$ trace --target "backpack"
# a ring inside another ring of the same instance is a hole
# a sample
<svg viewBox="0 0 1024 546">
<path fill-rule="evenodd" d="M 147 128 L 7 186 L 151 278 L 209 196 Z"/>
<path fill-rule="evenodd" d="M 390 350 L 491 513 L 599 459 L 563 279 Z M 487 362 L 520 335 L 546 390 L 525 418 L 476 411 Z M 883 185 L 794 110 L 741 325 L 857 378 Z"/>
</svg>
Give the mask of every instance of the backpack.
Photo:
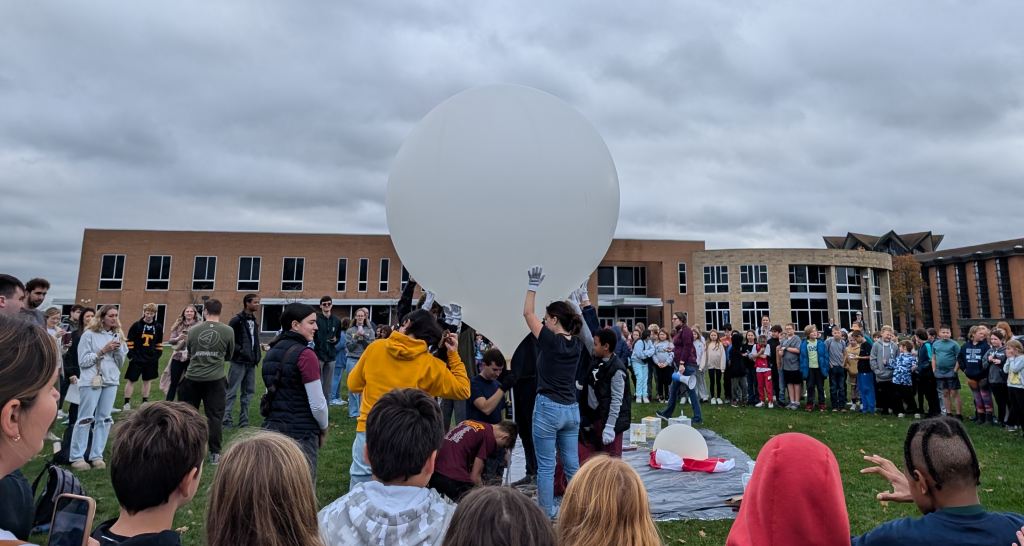
<svg viewBox="0 0 1024 546">
<path fill-rule="evenodd" d="M 75 425 L 70 423 L 65 429 L 62 435 L 61 442 L 61 450 L 55 453 L 52 460 L 53 463 L 59 465 L 70 465 L 70 453 Z M 93 430 L 90 426 L 88 435 L 87 444 L 85 450 L 85 458 L 86 462 L 91 462 L 90 456 L 93 439 Z"/>
<path fill-rule="evenodd" d="M 34 482 L 32 486 L 33 497 L 37 494 L 38 485 L 43 476 L 47 476 L 45 487 L 41 495 L 36 499 L 33 525 L 37 526 L 50 523 L 54 513 L 56 500 L 62 494 L 72 494 L 86 496 L 85 492 L 80 482 L 69 470 L 56 466 L 51 461 L 47 460 L 44 468 Z"/>
</svg>

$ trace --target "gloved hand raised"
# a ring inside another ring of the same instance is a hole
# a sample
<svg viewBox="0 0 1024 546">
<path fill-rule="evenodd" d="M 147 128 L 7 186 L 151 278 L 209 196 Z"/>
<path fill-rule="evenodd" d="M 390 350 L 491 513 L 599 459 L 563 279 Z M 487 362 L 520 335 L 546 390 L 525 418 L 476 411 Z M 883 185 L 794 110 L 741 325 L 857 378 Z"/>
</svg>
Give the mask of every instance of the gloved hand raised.
<svg viewBox="0 0 1024 546">
<path fill-rule="evenodd" d="M 540 266 L 535 266 L 528 271 L 529 284 L 528 282 L 528 291 L 536 292 L 539 286 L 543 281 L 545 277 L 543 273 L 543 268 Z"/>
<path fill-rule="evenodd" d="M 501 384 L 501 389 L 506 392 L 509 392 L 510 390 L 515 384 L 517 380 L 516 376 L 512 372 L 507 372 Z"/>
<path fill-rule="evenodd" d="M 614 424 L 606 424 L 602 432 L 602 444 L 607 445 L 614 441 L 616 435 L 614 429 Z"/>
<path fill-rule="evenodd" d="M 578 293 L 581 302 L 589 301 L 589 297 L 587 285 L 588 285 L 590 277 L 588 276 L 579 288 Z"/>
<path fill-rule="evenodd" d="M 462 317 L 461 306 L 453 302 L 450 305 L 443 308 L 445 313 L 445 323 L 457 327 L 461 325 Z"/>
<path fill-rule="evenodd" d="M 421 308 L 430 311 L 431 308 L 435 300 L 435 294 L 431 291 L 427 289 L 425 299 Z"/>
</svg>

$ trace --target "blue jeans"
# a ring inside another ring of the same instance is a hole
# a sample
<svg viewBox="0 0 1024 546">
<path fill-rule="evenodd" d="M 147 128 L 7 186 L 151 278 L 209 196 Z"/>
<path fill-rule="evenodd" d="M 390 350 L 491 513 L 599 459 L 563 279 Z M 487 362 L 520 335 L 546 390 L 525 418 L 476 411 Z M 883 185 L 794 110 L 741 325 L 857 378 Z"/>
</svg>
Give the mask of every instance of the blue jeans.
<svg viewBox="0 0 1024 546">
<path fill-rule="evenodd" d="M 634 372 L 636 384 L 635 392 L 635 396 L 640 397 L 649 397 L 648 388 L 648 378 L 649 372 L 647 364 L 643 362 L 639 362 L 631 361 L 631 365 Z"/>
<path fill-rule="evenodd" d="M 355 419 L 360 416 L 361 394 L 355 394 L 350 392 L 348 400 L 348 405 L 349 417 Z M 360 357 L 347 356 L 346 383 L 347 385 L 347 377 L 354 369 Z"/>
<path fill-rule="evenodd" d="M 858 389 L 861 399 L 862 406 L 861 413 L 874 413 L 876 409 L 875 404 L 874 377 L 874 373 L 857 373 L 858 383 Z"/>
<path fill-rule="evenodd" d="M 847 402 L 847 370 L 841 366 L 831 366 L 829 369 L 829 386 L 831 405 L 832 409 L 840 409 L 844 408 Z"/>
<path fill-rule="evenodd" d="M 331 387 L 331 399 L 340 399 L 341 397 L 342 378 L 348 379 L 345 373 L 347 360 L 339 354 L 335 361 L 334 370 L 334 374 Z"/>
<path fill-rule="evenodd" d="M 747 388 L 747 402 L 752 405 L 760 402 L 760 397 L 757 391 L 757 381 L 756 370 L 753 368 L 746 368 Z"/>
<path fill-rule="evenodd" d="M 698 424 L 702 423 L 702 414 L 700 404 L 699 394 L 697 389 L 689 389 L 686 384 L 680 381 L 673 381 L 670 390 L 670 395 L 667 407 L 661 414 L 667 418 L 673 417 L 676 404 L 681 399 L 683 395 L 688 393 L 689 398 L 693 412 L 692 424 Z M 697 369 L 697 366 L 686 366 L 686 370 L 684 376 L 694 375 Z"/>
<path fill-rule="evenodd" d="M 85 452 L 88 442 L 90 427 L 93 434 L 93 440 L 88 460 L 102 459 L 104 450 L 112 423 L 111 412 L 113 407 L 118 386 L 93 387 L 80 386 L 80 399 L 78 419 L 74 426 L 71 443 L 70 462 L 85 460 Z"/>
<path fill-rule="evenodd" d="M 781 405 L 788 404 L 788 394 L 784 377 L 783 371 L 780 366 L 777 370 L 778 377 L 777 379 L 778 391 L 777 402 Z"/>
<path fill-rule="evenodd" d="M 538 466 L 538 502 L 542 511 L 550 518 L 556 514 L 553 504 L 554 490 L 554 477 L 556 464 L 555 455 L 556 443 L 567 482 L 571 480 L 579 468 L 578 441 L 580 422 L 579 408 L 578 404 L 565 405 L 556 403 L 542 394 L 537 394 L 533 415 L 533 436 Z"/>
<path fill-rule="evenodd" d="M 372 478 L 372 470 L 370 466 L 367 462 L 364 453 L 364 448 L 366 444 L 366 432 L 357 432 L 352 447 L 352 462 L 350 468 L 350 481 L 349 492 L 353 489 L 356 484 L 370 481 Z"/>
</svg>

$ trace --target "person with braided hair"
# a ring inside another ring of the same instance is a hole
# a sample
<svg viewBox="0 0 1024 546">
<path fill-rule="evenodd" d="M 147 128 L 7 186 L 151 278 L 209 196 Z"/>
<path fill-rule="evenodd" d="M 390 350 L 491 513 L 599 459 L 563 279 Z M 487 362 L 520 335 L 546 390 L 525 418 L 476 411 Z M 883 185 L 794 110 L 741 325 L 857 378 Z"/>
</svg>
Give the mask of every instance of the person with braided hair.
<svg viewBox="0 0 1024 546">
<path fill-rule="evenodd" d="M 893 487 L 893 491 L 877 494 L 878 501 L 913 502 L 924 516 L 920 518 L 907 518 L 890 521 L 859 537 L 853 537 L 852 546 L 898 544 L 902 546 L 989 545 L 1003 545 L 1012 543 L 1018 530 L 1024 527 L 1024 516 L 1013 513 L 989 513 L 981 506 L 977 490 L 980 483 L 981 470 L 975 449 L 962 423 L 950 417 L 940 417 L 910 424 L 904 446 L 904 471 L 900 472 L 892 462 L 875 454 L 864 459 L 877 465 L 860 471 L 883 476 Z"/>
</svg>

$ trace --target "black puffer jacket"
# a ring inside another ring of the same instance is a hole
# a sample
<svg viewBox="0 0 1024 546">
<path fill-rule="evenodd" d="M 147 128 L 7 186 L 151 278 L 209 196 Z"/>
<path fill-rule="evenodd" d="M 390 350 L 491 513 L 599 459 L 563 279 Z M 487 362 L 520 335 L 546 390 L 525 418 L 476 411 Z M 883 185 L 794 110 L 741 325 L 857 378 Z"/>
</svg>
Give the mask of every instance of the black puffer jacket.
<svg viewBox="0 0 1024 546">
<path fill-rule="evenodd" d="M 269 415 L 263 423 L 262 428 L 274 430 L 293 438 L 302 439 L 311 433 L 319 435 L 321 429 L 312 412 L 300 371 L 297 364 L 301 353 L 305 351 L 313 351 L 307 347 L 307 340 L 302 336 L 294 332 L 286 332 L 281 335 L 279 339 L 264 356 L 262 375 L 265 383 L 269 387 L 275 383 L 275 376 L 280 366 L 282 371 Z M 301 346 L 289 354 L 286 362 L 281 363 L 289 349 L 296 345 Z"/>
<path fill-rule="evenodd" d="M 599 419 L 603 421 L 609 416 L 612 399 L 611 385 L 612 379 L 616 372 L 622 372 L 624 383 L 623 395 L 618 415 L 614 426 L 614 430 L 616 434 L 629 430 L 631 421 L 631 400 L 628 376 L 624 363 L 616 355 L 612 355 L 608 363 L 603 365 L 599 359 L 594 359 L 594 365 L 586 376 L 586 381 L 589 386 L 593 386 L 598 402 L 598 413 L 595 420 Z M 584 400 L 580 405 L 589 407 Z"/>
</svg>

